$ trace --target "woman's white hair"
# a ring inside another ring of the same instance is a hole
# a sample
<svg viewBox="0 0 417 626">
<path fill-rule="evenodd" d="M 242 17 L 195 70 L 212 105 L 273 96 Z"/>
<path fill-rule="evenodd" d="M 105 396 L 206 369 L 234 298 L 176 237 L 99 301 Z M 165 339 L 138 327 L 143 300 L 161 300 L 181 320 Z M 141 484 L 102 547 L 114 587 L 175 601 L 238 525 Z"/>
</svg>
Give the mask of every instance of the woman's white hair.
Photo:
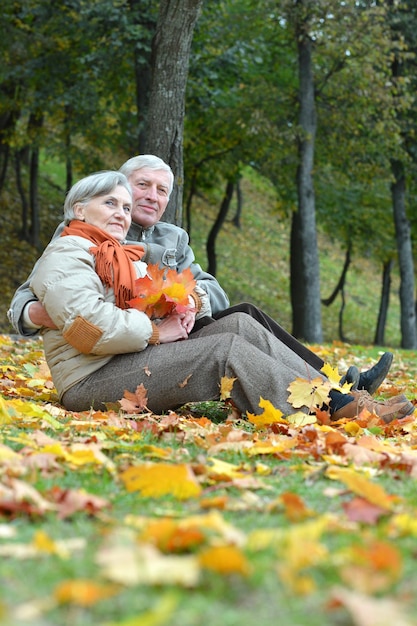
<svg viewBox="0 0 417 626">
<path fill-rule="evenodd" d="M 72 186 L 66 197 L 64 205 L 64 219 L 67 224 L 75 218 L 74 211 L 74 206 L 78 203 L 85 204 L 96 197 L 111 193 L 117 186 L 123 186 L 128 192 L 132 199 L 132 192 L 131 187 L 125 175 L 120 171 L 109 171 L 107 170 L 94 173 L 80 180 Z"/>
<path fill-rule="evenodd" d="M 171 167 L 164 161 L 156 155 L 138 155 L 129 159 L 121 166 L 119 171 L 123 173 L 128 179 L 136 171 L 144 168 L 148 168 L 152 170 L 161 170 L 166 171 L 169 175 L 169 186 L 168 195 L 170 195 L 172 191 L 174 183 L 174 176 Z"/>
</svg>

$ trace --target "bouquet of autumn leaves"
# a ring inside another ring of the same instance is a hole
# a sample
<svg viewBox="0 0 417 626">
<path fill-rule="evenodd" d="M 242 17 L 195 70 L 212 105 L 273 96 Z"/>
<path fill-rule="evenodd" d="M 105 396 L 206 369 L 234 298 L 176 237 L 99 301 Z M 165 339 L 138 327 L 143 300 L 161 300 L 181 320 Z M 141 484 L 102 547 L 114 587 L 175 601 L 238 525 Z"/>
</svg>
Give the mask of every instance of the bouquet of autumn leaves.
<svg viewBox="0 0 417 626">
<path fill-rule="evenodd" d="M 172 313 L 183 313 L 190 308 L 189 297 L 197 284 L 189 267 L 180 273 L 173 269 L 162 269 L 156 264 L 150 264 L 147 268 L 147 276 L 135 280 L 135 297 L 128 302 L 129 306 L 146 313 L 150 319 L 161 319 Z"/>
</svg>

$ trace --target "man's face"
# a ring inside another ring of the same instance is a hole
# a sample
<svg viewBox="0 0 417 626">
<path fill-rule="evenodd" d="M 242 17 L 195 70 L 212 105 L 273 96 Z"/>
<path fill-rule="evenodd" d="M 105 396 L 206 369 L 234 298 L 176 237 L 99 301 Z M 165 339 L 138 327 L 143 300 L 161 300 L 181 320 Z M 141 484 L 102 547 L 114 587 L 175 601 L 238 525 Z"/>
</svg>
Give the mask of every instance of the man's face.
<svg viewBox="0 0 417 626">
<path fill-rule="evenodd" d="M 147 228 L 153 225 L 160 220 L 167 206 L 169 198 L 170 179 L 169 173 L 163 170 L 155 170 L 145 167 L 138 170 L 134 171 L 128 180 L 132 188 L 133 196 L 132 217 L 132 221 L 141 226 Z"/>
</svg>

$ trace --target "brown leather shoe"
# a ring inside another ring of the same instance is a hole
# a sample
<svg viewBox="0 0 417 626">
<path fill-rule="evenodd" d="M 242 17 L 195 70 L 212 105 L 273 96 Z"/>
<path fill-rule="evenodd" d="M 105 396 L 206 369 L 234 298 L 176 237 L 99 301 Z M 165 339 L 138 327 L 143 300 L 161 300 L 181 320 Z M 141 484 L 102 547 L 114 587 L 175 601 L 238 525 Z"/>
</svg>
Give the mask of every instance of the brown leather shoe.
<svg viewBox="0 0 417 626">
<path fill-rule="evenodd" d="M 358 416 L 363 409 L 367 409 L 371 413 L 373 413 L 380 417 L 385 423 L 389 423 L 395 419 L 399 419 L 412 414 L 414 411 L 414 405 L 406 399 L 401 400 L 399 395 L 397 401 L 393 402 L 394 398 L 389 401 L 378 401 L 371 397 L 367 391 L 353 391 L 350 395 L 354 398 L 353 401 L 347 404 L 335 412 L 331 417 L 333 421 L 345 418 L 352 418 Z"/>
<path fill-rule="evenodd" d="M 392 396 L 390 397 L 385 399 L 384 402 L 388 404 L 394 404 L 408 401 L 407 396 L 406 398 L 405 394 L 398 394 L 400 395 Z"/>
</svg>

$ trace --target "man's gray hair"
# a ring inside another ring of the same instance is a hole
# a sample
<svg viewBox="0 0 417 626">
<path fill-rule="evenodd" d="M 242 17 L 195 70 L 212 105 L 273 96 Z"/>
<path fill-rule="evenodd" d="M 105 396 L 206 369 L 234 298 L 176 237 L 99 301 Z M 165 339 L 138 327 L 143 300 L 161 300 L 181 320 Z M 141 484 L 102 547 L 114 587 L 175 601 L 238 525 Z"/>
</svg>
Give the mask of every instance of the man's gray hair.
<svg viewBox="0 0 417 626">
<path fill-rule="evenodd" d="M 125 175 L 119 171 L 111 171 L 107 170 L 94 173 L 80 180 L 72 186 L 66 197 L 64 205 L 64 219 L 67 224 L 73 219 L 75 219 L 74 210 L 74 206 L 78 203 L 85 204 L 96 197 L 111 193 L 118 185 L 122 186 L 128 191 L 132 200 L 132 189 Z"/>
<path fill-rule="evenodd" d="M 170 182 L 168 193 L 171 194 L 174 182 L 174 176 L 171 167 L 164 161 L 156 155 L 147 155 L 138 155 L 129 159 L 120 167 L 120 171 L 128 178 L 136 171 L 144 168 L 148 168 L 152 170 L 164 170 L 169 174 Z"/>
</svg>

